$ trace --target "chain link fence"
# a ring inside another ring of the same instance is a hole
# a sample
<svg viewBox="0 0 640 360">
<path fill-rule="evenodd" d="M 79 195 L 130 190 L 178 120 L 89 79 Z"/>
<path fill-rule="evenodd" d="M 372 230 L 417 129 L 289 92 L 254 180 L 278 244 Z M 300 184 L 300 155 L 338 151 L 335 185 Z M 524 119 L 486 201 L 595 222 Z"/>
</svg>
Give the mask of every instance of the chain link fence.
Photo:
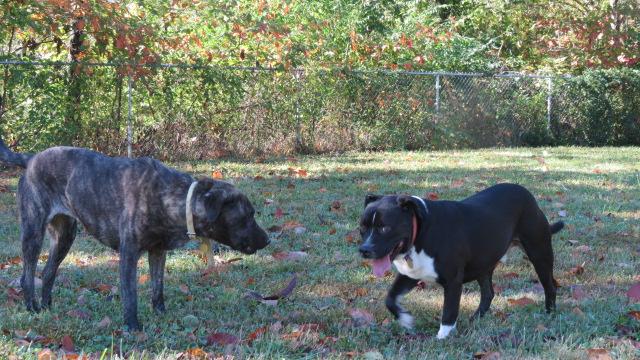
<svg viewBox="0 0 640 360">
<path fill-rule="evenodd" d="M 517 74 L 492 75 L 472 73 L 327 70 L 290 70 L 177 65 L 134 66 L 126 64 L 83 64 L 0 61 L 1 75 L 0 126 L 8 143 L 12 143 L 23 151 L 36 151 L 57 144 L 84 146 L 115 155 L 152 156 L 172 160 L 199 159 L 229 155 L 251 156 L 300 152 L 307 153 L 358 150 L 476 148 L 502 146 L 534 146 L 555 144 L 612 145 L 638 144 L 640 124 L 640 89 L 638 72 L 632 70 L 616 83 L 616 75 L 609 74 L 601 88 L 582 78 Z M 586 110 L 580 108 L 602 97 L 610 109 L 601 110 L 598 101 Z M 599 128 L 585 111 L 601 112 Z M 613 132 L 617 133 L 595 144 L 587 133 L 598 138 Z M 617 94 L 627 94 L 621 102 L 611 101 Z"/>
</svg>

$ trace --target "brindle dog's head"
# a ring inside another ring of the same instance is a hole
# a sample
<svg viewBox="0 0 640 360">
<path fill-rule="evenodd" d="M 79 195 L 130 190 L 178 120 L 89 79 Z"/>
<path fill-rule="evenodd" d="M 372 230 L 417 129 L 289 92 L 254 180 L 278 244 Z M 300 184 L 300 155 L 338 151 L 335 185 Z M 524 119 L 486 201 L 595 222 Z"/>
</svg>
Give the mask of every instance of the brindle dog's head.
<svg viewBox="0 0 640 360">
<path fill-rule="evenodd" d="M 399 254 L 408 251 L 411 246 L 413 231 L 413 216 L 417 216 L 419 222 L 423 222 L 423 213 L 420 209 L 421 205 L 418 199 L 413 197 L 404 195 L 398 196 L 393 195 L 387 196 L 368 194 L 365 199 L 365 209 L 360 219 L 360 232 L 363 242 L 359 248 L 362 257 L 373 260 L 374 274 L 383 273 L 391 266 L 391 262 Z"/>
<path fill-rule="evenodd" d="M 267 234 L 256 222 L 254 217 L 255 211 L 249 199 L 232 185 L 225 182 L 208 179 L 200 179 L 194 192 L 194 224 L 197 234 L 214 240 L 247 254 L 252 254 L 268 245 L 270 240 Z"/>
</svg>

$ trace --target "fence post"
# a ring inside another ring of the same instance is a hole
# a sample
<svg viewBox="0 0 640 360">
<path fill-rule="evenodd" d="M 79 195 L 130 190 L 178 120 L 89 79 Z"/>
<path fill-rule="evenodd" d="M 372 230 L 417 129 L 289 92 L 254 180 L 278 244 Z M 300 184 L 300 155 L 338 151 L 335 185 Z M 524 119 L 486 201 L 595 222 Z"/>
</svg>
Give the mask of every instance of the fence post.
<svg viewBox="0 0 640 360">
<path fill-rule="evenodd" d="M 552 77 L 550 76 L 547 79 L 547 129 L 550 135 L 551 133 L 551 121 L 552 99 Z"/>
<path fill-rule="evenodd" d="M 130 159 L 132 156 L 132 138 L 133 134 L 132 123 L 132 79 L 130 74 L 128 80 L 128 109 L 127 132 L 127 155 Z"/>
<path fill-rule="evenodd" d="M 298 153 L 303 151 L 301 123 L 300 101 L 301 83 L 301 70 L 295 68 L 293 71 L 296 87 L 295 109 L 295 113 L 294 118 L 295 116 L 296 130 L 295 128 L 296 134 L 296 145 Z"/>
<path fill-rule="evenodd" d="M 440 74 L 436 74 L 436 80 L 435 87 L 436 93 L 435 106 L 436 116 L 439 117 L 440 113 Z"/>
</svg>

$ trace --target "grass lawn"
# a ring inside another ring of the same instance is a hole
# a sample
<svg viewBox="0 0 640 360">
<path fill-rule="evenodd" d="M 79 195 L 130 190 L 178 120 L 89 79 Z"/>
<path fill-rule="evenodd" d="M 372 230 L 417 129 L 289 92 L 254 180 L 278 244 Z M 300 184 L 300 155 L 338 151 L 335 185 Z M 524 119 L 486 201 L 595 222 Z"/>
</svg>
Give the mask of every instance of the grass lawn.
<svg viewBox="0 0 640 360">
<path fill-rule="evenodd" d="M 473 151 L 354 153 L 337 156 L 313 156 L 248 162 L 227 160 L 174 165 L 188 172 L 208 177 L 216 169 L 248 195 L 256 207 L 258 222 L 272 231 L 273 244 L 251 257 L 223 249 L 214 268 L 207 270 L 194 245 L 169 253 L 165 278 L 166 315 L 152 314 L 146 255 L 139 263 L 139 315 L 146 331 L 132 334 L 124 332 L 118 292 L 117 254 L 81 232 L 60 269 L 53 295 L 53 310 L 37 314 L 26 313 L 15 279 L 19 278 L 22 266 L 11 261 L 21 253 L 14 195 L 19 173 L 4 171 L 0 178 L 0 295 L 0 356 L 34 357 L 46 347 L 59 355 L 61 345 L 92 356 L 108 358 L 127 354 L 137 358 L 172 358 L 205 352 L 212 357 L 253 358 L 377 358 L 468 359 L 475 357 L 581 359 L 600 351 L 620 360 L 640 357 L 640 316 L 640 304 L 631 304 L 625 292 L 640 279 L 640 148 L 552 148 L 544 149 L 500 149 Z M 480 301 L 477 283 L 466 284 L 456 333 L 444 341 L 436 340 L 443 295 L 440 286 L 428 285 L 407 295 L 403 304 L 416 316 L 416 333 L 405 334 L 384 307 L 384 297 L 393 277 L 374 279 L 370 268 L 357 255 L 359 236 L 354 233 L 366 193 L 436 194 L 440 199 L 461 199 L 498 182 L 516 182 L 532 190 L 550 221 L 564 220 L 568 226 L 554 237 L 555 276 L 560 283 L 557 313 L 548 316 L 543 310 L 543 294 L 532 267 L 518 249 L 511 250 L 507 263 L 499 266 L 493 276 L 497 292 L 490 314 L 472 324 L 468 320 Z M 295 273 L 298 285 L 286 299 L 263 303 L 245 296 L 249 290 L 271 295 L 283 289 Z M 524 298 L 532 299 L 534 303 L 521 306 Z M 44 251 L 38 269 L 46 259 Z"/>
</svg>

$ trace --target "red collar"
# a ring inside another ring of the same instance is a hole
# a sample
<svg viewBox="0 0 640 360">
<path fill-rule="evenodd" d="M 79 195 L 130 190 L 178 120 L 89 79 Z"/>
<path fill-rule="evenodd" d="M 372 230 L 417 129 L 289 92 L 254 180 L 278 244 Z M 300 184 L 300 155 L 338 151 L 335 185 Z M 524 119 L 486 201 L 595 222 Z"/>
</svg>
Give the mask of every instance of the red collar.
<svg viewBox="0 0 640 360">
<path fill-rule="evenodd" d="M 412 226 L 413 224 L 412 235 L 411 246 L 413 246 L 415 244 L 416 236 L 417 238 L 418 228 L 417 218 L 414 212 L 412 219 Z"/>
</svg>

